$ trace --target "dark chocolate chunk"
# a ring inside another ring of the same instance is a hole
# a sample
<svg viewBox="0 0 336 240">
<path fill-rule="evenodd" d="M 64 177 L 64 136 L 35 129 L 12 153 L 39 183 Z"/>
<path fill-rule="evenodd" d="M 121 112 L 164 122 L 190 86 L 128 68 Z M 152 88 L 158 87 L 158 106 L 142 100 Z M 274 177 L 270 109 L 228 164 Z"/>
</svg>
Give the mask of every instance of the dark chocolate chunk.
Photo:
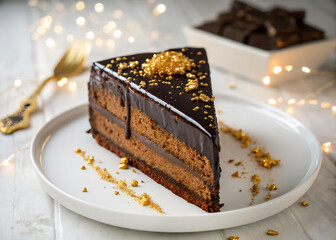
<svg viewBox="0 0 336 240">
<path fill-rule="evenodd" d="M 252 9 L 248 11 L 247 11 L 245 15 L 245 20 L 258 24 L 262 24 L 266 21 L 268 16 L 266 12 L 256 9 Z"/>
<path fill-rule="evenodd" d="M 238 21 L 225 28 L 222 35 L 230 39 L 241 42 L 246 42 L 247 36 L 251 34 L 253 32 L 259 29 L 260 29 L 260 25 L 254 23 L 243 21 Z"/>
<path fill-rule="evenodd" d="M 274 36 L 284 34 L 290 34 L 296 32 L 297 32 L 298 29 L 294 18 L 289 16 L 285 16 L 287 17 L 270 19 L 266 21 L 265 22 L 265 26 L 267 30 L 268 35 L 270 36 Z"/>
<path fill-rule="evenodd" d="M 239 1 L 237 1 L 237 0 L 233 2 L 232 7 L 231 9 L 234 14 L 239 18 L 243 18 L 246 15 L 247 11 L 251 10 L 252 8 L 251 6 L 243 2 Z"/>
<path fill-rule="evenodd" d="M 220 22 L 216 21 L 210 21 L 212 22 L 207 22 L 200 26 L 198 28 L 208 32 L 216 34 L 220 34 L 220 33 L 222 29 L 222 24 Z"/>
<path fill-rule="evenodd" d="M 248 44 L 262 49 L 268 50 L 272 50 L 276 49 L 281 48 L 295 44 L 299 42 L 299 38 L 298 34 L 279 35 L 277 36 L 271 37 L 264 33 L 255 33 L 250 36 L 248 40 Z"/>
<path fill-rule="evenodd" d="M 300 40 L 301 42 L 305 42 L 309 41 L 316 40 L 324 38 L 324 32 L 321 30 L 311 26 L 304 24 L 300 27 L 299 32 Z"/>
</svg>

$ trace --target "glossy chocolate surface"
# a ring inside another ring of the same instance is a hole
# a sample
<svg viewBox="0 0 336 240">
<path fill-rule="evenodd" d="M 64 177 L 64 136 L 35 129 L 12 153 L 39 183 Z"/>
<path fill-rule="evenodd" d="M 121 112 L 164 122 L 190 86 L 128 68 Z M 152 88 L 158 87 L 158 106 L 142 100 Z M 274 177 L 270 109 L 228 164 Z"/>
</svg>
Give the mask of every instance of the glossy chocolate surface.
<svg viewBox="0 0 336 240">
<path fill-rule="evenodd" d="M 89 92 L 94 88 L 95 84 L 101 86 L 109 91 L 121 99 L 121 104 L 130 105 L 145 113 L 164 129 L 171 133 L 185 143 L 207 157 L 210 161 L 214 174 L 214 184 L 218 188 L 219 170 L 219 163 L 218 159 L 219 143 L 217 122 L 214 105 L 213 101 L 192 101 L 193 95 L 205 94 L 207 96 L 212 97 L 212 91 L 209 66 L 205 50 L 198 48 L 185 48 L 183 54 L 196 62 L 195 74 L 201 73 L 205 78 L 199 81 L 208 86 L 204 86 L 199 85 L 198 89 L 186 92 L 184 88 L 188 81 L 186 75 L 174 75 L 171 84 L 163 84 L 166 76 L 157 76 L 157 86 L 149 84 L 153 77 L 143 77 L 135 76 L 130 69 L 125 69 L 121 75 L 118 75 L 118 64 L 131 61 L 139 61 L 139 68 L 148 59 L 152 58 L 154 53 L 146 53 L 123 57 L 119 61 L 115 58 L 110 59 L 93 63 L 89 85 Z M 146 82 L 146 86 L 139 88 L 141 80 Z M 168 51 L 177 51 L 182 52 L 182 49 L 171 49 Z M 126 139 L 128 136 L 127 131 L 132 131 L 126 126 Z M 108 68 L 106 65 L 111 63 L 111 59 L 114 64 Z M 130 117 L 127 113 L 126 120 L 126 125 Z M 132 77 L 131 81 L 126 80 Z M 89 98 L 93 97 L 89 93 Z M 195 107 L 200 108 L 195 111 Z"/>
</svg>

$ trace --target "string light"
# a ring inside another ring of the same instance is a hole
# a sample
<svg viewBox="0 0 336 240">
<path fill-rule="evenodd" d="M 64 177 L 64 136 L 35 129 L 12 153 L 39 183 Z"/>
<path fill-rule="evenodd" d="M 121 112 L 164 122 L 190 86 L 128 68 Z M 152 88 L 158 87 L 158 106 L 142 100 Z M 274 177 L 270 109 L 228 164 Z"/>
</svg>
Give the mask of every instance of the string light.
<svg viewBox="0 0 336 240">
<path fill-rule="evenodd" d="M 45 45 L 49 48 L 51 48 L 55 47 L 55 40 L 51 38 L 48 38 L 45 43 L 47 44 Z"/>
<path fill-rule="evenodd" d="M 36 31 L 38 31 L 36 32 L 40 35 L 44 35 L 46 32 L 46 31 L 45 27 L 41 26 L 39 26 Z"/>
<path fill-rule="evenodd" d="M 269 85 L 271 81 L 270 82 L 270 77 L 269 76 L 265 76 L 262 81 L 263 81 L 264 86 L 265 85 Z"/>
<path fill-rule="evenodd" d="M 280 97 L 277 99 L 278 103 L 282 103 L 283 102 L 283 98 L 281 97 Z"/>
<path fill-rule="evenodd" d="M 120 38 L 122 34 L 122 31 L 118 29 L 116 29 L 115 31 L 114 29 L 113 36 L 116 38 Z"/>
<path fill-rule="evenodd" d="M 29 0 L 28 3 L 29 6 L 36 6 L 38 1 L 39 0 Z"/>
<path fill-rule="evenodd" d="M 57 34 L 61 34 L 63 31 L 63 27 L 60 25 L 55 25 L 54 28 L 54 32 Z"/>
<path fill-rule="evenodd" d="M 322 108 L 330 108 L 331 107 L 331 103 L 327 102 L 323 102 L 320 104 Z"/>
<path fill-rule="evenodd" d="M 59 87 L 63 87 L 66 83 L 67 85 L 68 79 L 65 77 L 61 78 L 58 82 L 57 80 L 57 84 Z"/>
<path fill-rule="evenodd" d="M 157 16 L 165 12 L 166 10 L 166 6 L 164 4 L 160 4 L 156 6 L 153 10 L 153 14 Z"/>
<path fill-rule="evenodd" d="M 94 7 L 96 12 L 99 13 L 103 12 L 104 8 L 104 5 L 101 3 L 96 3 Z"/>
<path fill-rule="evenodd" d="M 113 16 L 118 19 L 119 19 L 123 17 L 123 11 L 119 9 L 118 9 L 113 12 Z"/>
<path fill-rule="evenodd" d="M 313 105 L 317 105 L 318 101 L 313 99 L 314 100 L 308 100 L 308 104 Z"/>
<path fill-rule="evenodd" d="M 304 99 L 302 99 L 298 101 L 298 105 L 301 106 L 305 104 L 306 100 Z"/>
<path fill-rule="evenodd" d="M 40 19 L 40 24 L 46 28 L 47 29 L 49 29 L 51 25 L 52 21 L 52 17 L 48 15 Z"/>
<path fill-rule="evenodd" d="M 68 34 L 66 38 L 67 42 L 73 42 L 74 40 L 74 36 L 72 34 Z"/>
<path fill-rule="evenodd" d="M 103 40 L 101 38 L 97 38 L 95 42 L 95 45 L 99 47 L 103 45 Z"/>
<path fill-rule="evenodd" d="M 82 1 L 78 1 L 75 6 L 78 11 L 80 11 L 84 9 L 85 7 L 85 3 Z"/>
<path fill-rule="evenodd" d="M 95 35 L 92 31 L 88 31 L 86 34 L 86 38 L 90 40 L 92 40 L 95 36 Z"/>
<path fill-rule="evenodd" d="M 83 26 L 84 25 L 86 21 L 84 17 L 81 16 L 76 19 L 76 24 L 79 26 Z"/>
<path fill-rule="evenodd" d="M 303 67 L 301 68 L 302 72 L 309 73 L 311 72 L 311 69 L 307 67 Z"/>
<path fill-rule="evenodd" d="M 134 36 L 129 36 L 128 39 L 129 44 L 130 43 L 134 43 L 135 39 Z"/>
<path fill-rule="evenodd" d="M 275 66 L 273 69 L 273 73 L 275 74 L 279 74 L 282 70 L 282 67 L 280 66 Z"/>
<path fill-rule="evenodd" d="M 69 83 L 69 88 L 71 91 L 75 91 L 77 88 L 77 83 L 72 81 Z"/>
<path fill-rule="evenodd" d="M 22 84 L 22 80 L 18 79 L 17 78 L 14 82 L 14 86 L 17 88 L 21 86 Z"/>
<path fill-rule="evenodd" d="M 268 99 L 268 103 L 271 105 L 275 105 L 277 103 L 276 99 Z"/>
<path fill-rule="evenodd" d="M 322 145 L 321 147 L 323 152 L 327 154 L 331 151 L 331 142 L 327 142 L 323 144 Z"/>
<path fill-rule="evenodd" d="M 104 25 L 103 30 L 104 33 L 109 33 L 113 31 L 116 27 L 116 23 L 113 21 L 109 21 L 108 23 Z"/>
<path fill-rule="evenodd" d="M 289 114 L 293 114 L 294 110 L 291 106 L 290 108 L 287 108 L 286 112 Z"/>
<path fill-rule="evenodd" d="M 293 66 L 292 65 L 288 65 L 284 68 L 287 69 L 285 70 L 289 72 L 293 70 Z"/>
<path fill-rule="evenodd" d="M 295 104 L 296 100 L 297 99 L 289 99 L 288 102 L 289 105 Z"/>
<path fill-rule="evenodd" d="M 336 105 L 335 105 L 331 107 L 332 110 L 335 114 L 336 112 Z"/>
<path fill-rule="evenodd" d="M 28 149 L 30 147 L 24 147 L 26 148 L 19 149 L 17 150 L 8 157 L 0 162 L 0 167 L 4 167 L 9 166 L 10 162 L 15 156 L 17 153 Z"/>
<path fill-rule="evenodd" d="M 115 41 L 112 39 L 108 39 L 107 42 L 107 47 L 111 49 L 113 49 L 115 46 Z"/>
</svg>

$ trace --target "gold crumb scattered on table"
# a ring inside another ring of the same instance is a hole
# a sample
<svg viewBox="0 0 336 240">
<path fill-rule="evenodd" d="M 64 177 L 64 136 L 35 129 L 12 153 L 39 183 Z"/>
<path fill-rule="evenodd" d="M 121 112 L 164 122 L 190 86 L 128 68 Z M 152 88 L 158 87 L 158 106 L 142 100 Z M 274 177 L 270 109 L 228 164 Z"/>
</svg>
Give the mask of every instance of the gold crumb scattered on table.
<svg viewBox="0 0 336 240">
<path fill-rule="evenodd" d="M 251 160 L 253 160 L 257 161 L 259 165 L 264 167 L 270 169 L 274 166 L 276 166 L 280 164 L 281 160 L 278 160 L 272 157 L 269 152 L 266 152 L 265 149 L 263 149 L 258 147 L 257 148 L 253 148 L 250 152 Z"/>
<path fill-rule="evenodd" d="M 138 185 L 138 181 L 133 179 L 132 181 L 131 179 L 131 186 L 133 187 L 137 187 Z"/>
<path fill-rule="evenodd" d="M 273 191 L 277 190 L 277 186 L 274 184 L 269 185 L 267 188 L 269 189 L 267 190 Z"/>
<path fill-rule="evenodd" d="M 119 191 L 115 190 L 114 193 L 114 195 L 119 195 Z"/>
<path fill-rule="evenodd" d="M 106 168 L 102 169 L 98 166 L 93 163 L 94 162 L 89 162 L 90 156 L 86 155 L 84 150 L 79 154 L 83 159 L 83 160 L 87 162 L 89 166 L 91 166 L 97 173 L 99 177 L 103 180 L 111 183 L 116 185 L 115 188 L 124 193 L 138 203 L 143 206 L 146 206 L 162 214 L 166 214 L 164 212 L 158 204 L 152 201 L 150 196 L 146 193 L 139 195 L 133 190 L 129 188 L 129 187 L 124 179 L 118 180 L 111 175 L 107 170 Z M 122 160 L 127 162 L 127 158 Z M 86 187 L 83 190 L 87 191 Z"/>
<path fill-rule="evenodd" d="M 100 161 L 97 163 L 102 163 L 102 161 Z"/>
<path fill-rule="evenodd" d="M 144 183 L 143 179 L 142 181 L 141 179 L 141 183 Z"/>
<path fill-rule="evenodd" d="M 87 192 L 87 188 L 85 186 L 82 190 L 82 192 Z"/>
<path fill-rule="evenodd" d="M 306 207 L 309 206 L 309 205 L 310 204 L 305 201 L 301 201 L 301 205 Z"/>
<path fill-rule="evenodd" d="M 222 112 L 222 111 L 218 109 L 217 112 L 217 114 L 221 114 Z"/>
<path fill-rule="evenodd" d="M 132 169 L 133 173 L 137 173 L 135 169 Z"/>
<path fill-rule="evenodd" d="M 236 172 L 234 172 L 231 176 L 233 177 L 240 178 L 239 173 L 237 170 Z"/>
<path fill-rule="evenodd" d="M 85 166 L 81 166 L 81 169 L 84 170 L 87 168 Z"/>
<path fill-rule="evenodd" d="M 242 131 L 242 129 L 235 129 L 225 125 L 220 120 L 219 125 L 219 129 L 224 133 L 229 133 L 239 141 L 241 142 L 241 147 L 243 148 L 247 148 L 250 143 L 251 143 L 251 139 L 247 134 Z"/>
<path fill-rule="evenodd" d="M 238 161 L 240 162 L 236 162 L 235 165 L 236 166 L 238 166 L 242 164 L 242 161 Z"/>
<path fill-rule="evenodd" d="M 81 149 L 80 148 L 76 148 L 75 151 L 75 153 L 81 153 Z"/>
<path fill-rule="evenodd" d="M 128 167 L 128 158 L 126 157 L 122 157 L 124 158 L 121 158 L 119 163 L 118 166 L 119 169 L 127 169 Z"/>
<path fill-rule="evenodd" d="M 232 163 L 234 160 L 235 159 L 230 159 L 229 158 L 228 163 Z"/>
<path fill-rule="evenodd" d="M 237 236 L 231 236 L 226 239 L 228 240 L 239 240 L 239 237 Z"/>
<path fill-rule="evenodd" d="M 270 229 L 267 230 L 267 235 L 278 235 L 279 233 L 277 231 Z"/>
<path fill-rule="evenodd" d="M 270 194 L 269 192 L 265 198 L 265 201 L 269 201 L 272 196 L 271 192 Z"/>
</svg>

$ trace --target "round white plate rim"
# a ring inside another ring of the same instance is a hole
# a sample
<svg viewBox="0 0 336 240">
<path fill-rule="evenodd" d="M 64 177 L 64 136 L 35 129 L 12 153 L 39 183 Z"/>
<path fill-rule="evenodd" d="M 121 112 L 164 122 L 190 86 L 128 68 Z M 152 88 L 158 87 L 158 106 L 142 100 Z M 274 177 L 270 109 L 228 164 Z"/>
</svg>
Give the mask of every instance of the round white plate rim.
<svg viewBox="0 0 336 240">
<path fill-rule="evenodd" d="M 322 154 L 320 146 L 316 138 L 311 131 L 295 118 L 280 110 L 259 101 L 230 94 L 223 94 L 215 96 L 218 98 L 223 97 L 234 98 L 239 101 L 243 101 L 256 106 L 261 107 L 291 121 L 293 121 L 310 137 L 310 151 L 315 155 L 306 173 L 302 178 L 298 185 L 286 193 L 269 201 L 251 206 L 243 208 L 216 213 L 184 215 L 156 215 L 132 213 L 128 213 L 112 209 L 106 209 L 99 206 L 74 197 L 57 187 L 46 177 L 41 169 L 40 160 L 36 158 L 34 153 L 38 147 L 38 139 L 46 130 L 51 125 L 61 119 L 67 119 L 74 115 L 79 115 L 83 114 L 84 109 L 87 109 L 87 104 L 83 104 L 63 112 L 46 123 L 33 138 L 30 150 L 31 157 L 35 170 L 44 190 L 53 198 L 66 207 L 79 214 L 98 221 L 117 226 L 139 230 L 163 232 L 189 232 L 206 231 L 242 225 L 257 221 L 274 215 L 290 206 L 302 196 L 310 187 L 316 178 L 322 162 Z M 97 216 L 88 212 L 80 208 L 84 206 L 90 209 L 95 209 L 94 213 L 102 211 L 115 216 L 136 220 L 132 222 L 138 222 L 137 218 L 143 218 L 148 220 L 153 219 L 161 224 L 149 226 L 145 224 L 138 226 L 131 223 L 125 224 L 121 221 L 120 222 L 102 217 L 101 215 Z M 260 209 L 266 208 L 272 205 L 272 211 L 261 214 L 254 214 Z M 231 217 L 231 225 L 227 226 L 219 221 L 226 217 Z M 212 224 L 205 227 L 198 223 L 211 220 Z M 251 220 L 245 216 L 252 212 L 255 216 Z M 187 219 L 189 227 L 181 226 Z M 170 226 L 173 220 L 174 229 Z M 236 216 L 236 220 L 232 217 Z"/>
</svg>

